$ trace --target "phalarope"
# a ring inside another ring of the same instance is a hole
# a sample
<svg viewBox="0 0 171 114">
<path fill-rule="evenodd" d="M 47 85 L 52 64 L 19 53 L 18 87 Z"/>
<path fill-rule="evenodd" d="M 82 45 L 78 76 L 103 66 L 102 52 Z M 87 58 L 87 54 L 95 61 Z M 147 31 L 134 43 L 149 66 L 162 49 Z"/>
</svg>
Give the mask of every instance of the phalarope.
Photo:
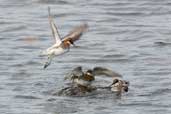
<svg viewBox="0 0 171 114">
<path fill-rule="evenodd" d="M 80 66 L 79 66 L 75 68 L 63 79 L 70 79 L 72 81 L 71 86 L 67 87 L 63 89 L 58 92 L 58 95 L 66 95 L 73 96 L 71 95 L 77 96 L 84 95 L 88 92 L 89 93 L 94 91 L 98 89 L 106 89 L 113 92 L 117 93 L 118 96 L 122 94 L 120 93 L 127 92 L 128 90 L 129 82 L 122 80 L 122 76 L 119 74 L 109 69 L 102 67 L 94 67 L 93 70 L 89 69 L 90 70 L 83 71 L 82 67 Z M 105 76 L 113 78 L 113 83 L 108 86 L 103 87 L 93 86 L 92 83 L 95 79 L 96 78 L 94 77 L 99 75 L 105 75 Z"/>
<path fill-rule="evenodd" d="M 92 81 L 96 80 L 95 79 L 94 74 L 93 76 L 93 71 L 90 69 L 84 72 L 85 71 L 83 71 L 81 66 L 77 66 L 79 67 L 74 68 L 69 75 L 64 78 L 66 80 L 67 79 L 71 80 L 73 84 L 79 84 L 77 85 L 87 86 L 91 85 Z"/>
<path fill-rule="evenodd" d="M 58 95 L 65 95 L 74 96 L 72 95 L 76 96 L 80 96 L 85 95 L 85 94 L 93 91 L 97 89 L 95 88 L 97 87 L 91 86 L 91 82 L 95 80 L 94 76 L 92 74 L 92 70 L 83 71 L 81 66 L 77 66 L 79 67 L 74 68 L 69 75 L 68 75 L 64 78 L 65 80 L 68 79 L 72 81 L 72 82 L 71 86 L 67 87 L 63 89 L 58 92 Z"/>
<path fill-rule="evenodd" d="M 104 75 L 110 77 L 114 78 L 113 79 L 113 80 L 112 84 L 106 87 L 103 88 L 108 88 L 112 91 L 117 93 L 117 95 L 122 95 L 120 94 L 124 92 L 128 92 L 128 90 L 129 82 L 122 79 L 122 75 L 120 75 L 120 74 L 113 71 L 107 68 L 101 67 L 96 67 L 93 69 L 94 75 Z"/>
<path fill-rule="evenodd" d="M 91 84 L 95 79 L 94 75 L 92 74 L 92 70 L 88 70 L 84 73 L 83 74 L 83 75 L 79 77 L 76 76 L 72 77 L 73 82 L 77 84 L 78 85 L 84 86 L 88 87 L 86 86 L 91 86 Z"/>
<path fill-rule="evenodd" d="M 120 74 L 113 71 L 107 68 L 103 67 L 94 67 L 92 71 L 91 69 L 86 71 L 85 73 L 82 71 L 82 67 L 80 66 L 72 70 L 72 72 L 70 78 L 73 82 L 73 83 L 84 86 L 88 86 L 90 87 L 92 83 L 95 79 L 95 76 L 99 76 L 102 75 L 113 78 L 113 83 L 109 86 L 103 88 L 109 88 L 111 91 L 119 93 L 118 94 L 118 95 L 124 92 L 127 92 L 128 90 L 129 82 L 122 79 L 122 75 L 120 75 Z"/>
<path fill-rule="evenodd" d="M 90 86 L 95 79 L 95 76 L 104 75 L 110 77 L 122 77 L 121 75 L 109 69 L 102 67 L 94 67 L 93 70 L 90 69 L 84 72 L 85 71 L 83 71 L 81 66 L 79 66 L 75 68 L 71 71 L 71 73 L 65 77 L 65 81 L 66 79 L 70 79 L 72 82 L 73 83 L 85 86 Z"/>
<path fill-rule="evenodd" d="M 68 79 L 73 81 L 73 78 L 80 77 L 84 74 L 82 70 L 82 67 L 80 66 L 77 67 L 72 70 L 72 71 L 67 74 L 67 76 L 65 76 L 64 80 L 67 80 Z"/>
<path fill-rule="evenodd" d="M 52 32 L 52 34 L 55 40 L 55 44 L 48 48 L 44 51 L 43 51 L 42 55 L 47 55 L 48 57 L 47 61 L 44 66 L 44 69 L 48 67 L 51 63 L 52 59 L 55 55 L 60 55 L 64 53 L 69 51 L 71 45 L 75 46 L 74 42 L 78 40 L 79 40 L 79 39 L 83 33 L 84 32 L 87 30 L 88 26 L 88 25 L 84 23 L 84 24 L 81 25 L 76 27 L 67 35 L 61 40 L 61 37 L 54 22 L 53 17 L 50 12 L 50 7 L 48 7 L 48 16 L 50 25 Z"/>
<path fill-rule="evenodd" d="M 113 79 L 113 83 L 109 86 L 111 90 L 112 91 L 118 93 L 116 94 L 120 96 L 123 92 L 128 92 L 128 90 L 129 82 L 121 79 L 115 78 Z"/>
</svg>

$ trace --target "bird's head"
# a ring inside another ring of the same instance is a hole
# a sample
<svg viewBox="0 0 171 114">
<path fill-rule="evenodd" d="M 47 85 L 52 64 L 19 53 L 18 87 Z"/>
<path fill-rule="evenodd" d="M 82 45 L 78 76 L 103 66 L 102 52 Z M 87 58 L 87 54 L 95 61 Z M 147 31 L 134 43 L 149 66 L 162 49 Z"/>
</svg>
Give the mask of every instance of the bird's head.
<svg viewBox="0 0 171 114">
<path fill-rule="evenodd" d="M 90 69 L 86 71 L 84 76 L 85 80 L 90 81 L 96 80 L 95 79 L 95 78 L 93 74 L 93 71 Z"/>
</svg>

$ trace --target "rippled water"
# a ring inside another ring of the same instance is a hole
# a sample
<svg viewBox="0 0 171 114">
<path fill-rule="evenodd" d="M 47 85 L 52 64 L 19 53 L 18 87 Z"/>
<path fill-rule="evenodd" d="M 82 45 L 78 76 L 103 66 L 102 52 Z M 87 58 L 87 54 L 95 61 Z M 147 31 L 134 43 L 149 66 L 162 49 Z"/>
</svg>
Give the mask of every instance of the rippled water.
<svg viewBox="0 0 171 114">
<path fill-rule="evenodd" d="M 119 114 L 123 113 L 132 114 L 171 114 L 171 108 L 171 46 L 169 43 L 165 45 L 160 45 L 153 43 L 160 41 L 167 42 L 171 42 L 171 0 L 83 0 L 30 0 L 0 0 L 0 56 L 0 114 L 7 114 L 72 114 Z M 57 91 L 65 85 L 63 78 L 67 71 L 78 65 L 81 65 L 87 68 L 97 66 L 106 66 L 122 74 L 126 80 L 129 80 L 131 84 L 129 93 L 123 95 L 121 99 L 117 99 L 112 96 L 102 95 L 82 97 L 64 97 L 52 96 L 51 91 Z M 52 44 L 52 37 L 47 17 L 47 7 L 50 6 L 55 17 L 55 20 L 62 36 L 66 35 L 73 27 L 83 22 L 88 22 L 89 26 L 89 31 L 76 43 L 80 48 L 72 48 L 71 52 L 55 58 L 52 65 L 45 70 L 42 69 L 45 58 L 39 57 L 40 51 L 48 47 Z"/>
</svg>

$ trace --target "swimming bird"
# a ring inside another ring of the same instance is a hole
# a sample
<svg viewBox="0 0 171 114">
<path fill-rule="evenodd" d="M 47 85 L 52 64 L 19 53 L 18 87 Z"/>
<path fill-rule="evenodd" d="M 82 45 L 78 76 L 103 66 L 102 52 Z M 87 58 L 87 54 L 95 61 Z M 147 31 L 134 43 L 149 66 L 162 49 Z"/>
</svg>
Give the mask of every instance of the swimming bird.
<svg viewBox="0 0 171 114">
<path fill-rule="evenodd" d="M 82 76 L 83 74 L 82 68 L 83 67 L 79 66 L 75 68 L 64 77 L 64 80 L 68 80 L 66 79 L 70 80 L 74 81 L 72 80 L 77 77 L 77 78 Z"/>
<path fill-rule="evenodd" d="M 72 80 L 72 84 L 73 83 L 84 86 L 88 86 L 90 87 L 92 83 L 95 79 L 96 76 L 104 75 L 105 76 L 113 78 L 113 83 L 110 85 L 106 87 L 98 87 L 101 88 L 109 88 L 111 91 L 116 92 L 117 92 L 119 96 L 121 93 L 129 91 L 128 90 L 129 82 L 122 79 L 122 75 L 121 75 L 118 73 L 113 71 L 113 70 L 103 67 L 98 66 L 93 68 L 92 70 L 90 69 L 86 71 L 87 72 L 82 71 L 82 67 L 80 66 L 72 70 L 72 76 L 69 78 Z M 78 70 L 79 68 L 79 72 L 78 74 Z"/>
<path fill-rule="evenodd" d="M 121 75 L 118 73 L 113 71 L 113 70 L 103 67 L 95 67 L 93 70 L 94 75 L 96 76 L 100 75 L 104 75 L 108 77 L 112 77 L 113 79 L 113 80 L 112 84 L 106 87 L 101 87 L 99 88 L 104 88 L 108 89 L 107 88 L 111 90 L 113 92 L 117 93 L 118 97 L 119 96 L 124 92 L 128 92 L 128 90 L 129 82 L 122 79 L 122 75 Z"/>
<path fill-rule="evenodd" d="M 56 94 L 58 95 L 77 96 L 81 96 L 96 90 L 96 87 L 91 85 L 92 81 L 96 80 L 95 79 L 94 75 L 92 74 L 92 70 L 90 69 L 84 72 L 81 66 L 79 66 L 75 68 L 64 78 L 65 80 L 68 79 L 72 81 L 72 82 L 71 86 L 65 88 L 61 90 Z"/>
<path fill-rule="evenodd" d="M 55 40 L 55 44 L 54 44 L 50 47 L 48 48 L 44 51 L 43 51 L 42 55 L 44 55 L 48 56 L 48 58 L 46 62 L 45 61 L 44 69 L 48 67 L 51 63 L 53 57 L 54 59 L 54 56 L 63 54 L 64 53 L 69 51 L 71 45 L 75 46 L 74 42 L 78 40 L 79 40 L 83 33 L 84 32 L 87 30 L 88 26 L 86 23 L 82 24 L 81 25 L 74 28 L 69 34 L 62 38 L 61 37 L 58 31 L 57 27 L 54 22 L 53 17 L 50 12 L 50 7 L 48 7 L 48 16 L 49 22 L 52 32 L 53 37 Z"/>
<path fill-rule="evenodd" d="M 122 75 L 121 75 L 118 73 L 113 71 L 113 70 L 103 67 L 95 67 L 93 70 L 94 75 L 104 75 L 108 77 L 112 77 L 113 79 L 113 83 L 111 85 L 112 89 L 111 87 L 111 91 L 118 91 L 120 87 L 124 87 L 122 88 L 127 87 L 129 86 L 129 82 L 122 79 Z M 114 88 L 115 87 L 117 88 Z"/>
<path fill-rule="evenodd" d="M 72 83 L 73 83 L 85 86 L 91 86 L 92 82 L 95 80 L 95 76 L 105 75 L 105 76 L 114 78 L 115 77 L 123 77 L 120 74 L 113 71 L 109 69 L 102 67 L 95 67 L 92 69 L 88 69 L 87 71 L 83 71 L 81 66 L 79 66 L 75 68 L 64 78 L 65 80 L 68 79 L 72 81 Z"/>
<path fill-rule="evenodd" d="M 113 83 L 108 87 L 112 90 L 110 91 L 116 92 L 119 97 L 123 92 L 128 92 L 128 90 L 129 82 L 121 79 L 115 78 L 113 79 Z"/>
<path fill-rule="evenodd" d="M 64 79 L 66 80 L 67 79 L 71 80 L 73 84 L 79 84 L 77 85 L 87 86 L 91 85 L 92 81 L 96 80 L 95 79 L 94 74 L 93 76 L 93 71 L 90 69 L 84 72 L 85 71 L 83 71 L 81 66 L 79 66 L 75 68 L 71 71 L 72 72 L 68 74 L 70 75 L 67 75 Z"/>
<path fill-rule="evenodd" d="M 107 68 L 103 67 L 94 67 L 93 69 L 89 69 L 84 71 L 81 66 L 79 66 L 75 68 L 64 78 L 65 80 L 68 79 L 72 81 L 71 86 L 67 87 L 63 89 L 58 92 L 58 95 L 67 95 L 72 96 L 72 95 L 76 96 L 85 95 L 87 93 L 89 93 L 95 91 L 99 89 L 106 89 L 110 91 L 115 92 L 117 96 L 120 96 L 123 92 L 127 92 L 128 90 L 129 82 L 122 79 L 122 75 L 111 70 Z M 113 78 L 113 81 L 111 85 L 101 87 L 97 86 L 93 86 L 92 84 L 95 80 L 95 76 L 99 76 L 102 75 Z"/>
<path fill-rule="evenodd" d="M 83 74 L 83 75 L 79 77 L 77 76 L 72 77 L 73 82 L 77 84 L 78 85 L 87 86 L 91 86 L 91 84 L 95 79 L 94 75 L 92 74 L 92 70 L 88 69 L 90 70 L 88 70 L 84 73 Z"/>
</svg>

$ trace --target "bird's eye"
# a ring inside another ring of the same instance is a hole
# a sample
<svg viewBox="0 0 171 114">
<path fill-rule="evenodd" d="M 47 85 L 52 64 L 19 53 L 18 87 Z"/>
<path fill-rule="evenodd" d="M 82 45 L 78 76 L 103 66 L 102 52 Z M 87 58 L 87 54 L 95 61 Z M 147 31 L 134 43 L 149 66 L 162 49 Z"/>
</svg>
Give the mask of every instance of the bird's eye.
<svg viewBox="0 0 171 114">
<path fill-rule="evenodd" d="M 129 84 L 129 82 L 127 81 L 125 81 L 125 84 Z"/>
</svg>

